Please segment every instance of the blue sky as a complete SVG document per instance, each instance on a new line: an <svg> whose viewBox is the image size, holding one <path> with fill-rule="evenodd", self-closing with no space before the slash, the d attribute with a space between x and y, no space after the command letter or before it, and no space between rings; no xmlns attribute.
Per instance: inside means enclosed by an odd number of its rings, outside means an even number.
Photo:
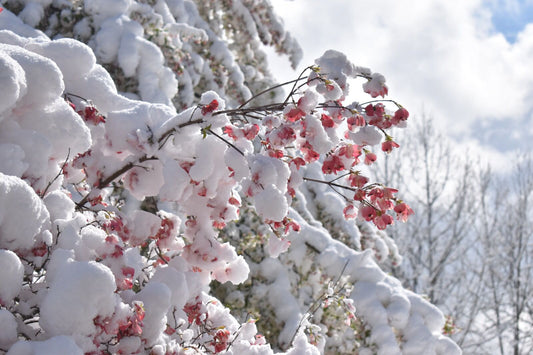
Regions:
<svg viewBox="0 0 533 355"><path fill-rule="evenodd" d="M386 76L390 95L404 104L415 116L424 113L433 116L440 130L456 140L458 145L487 156L492 160L504 164L515 150L533 150L533 0L464 0L458 1L438 0L271 0L277 11L284 20L286 27L299 41L304 51L301 68L309 65L328 48L342 51L357 65L365 66ZM296 75L289 68L286 60L270 56L275 74L284 79Z"/></svg>
<svg viewBox="0 0 533 355"><path fill-rule="evenodd" d="M502 33L510 43L515 43L518 32L521 32L528 23L533 23L533 1L529 0L509 1L498 0L500 1L495 1L487 5L492 14L492 22L496 30Z"/></svg>

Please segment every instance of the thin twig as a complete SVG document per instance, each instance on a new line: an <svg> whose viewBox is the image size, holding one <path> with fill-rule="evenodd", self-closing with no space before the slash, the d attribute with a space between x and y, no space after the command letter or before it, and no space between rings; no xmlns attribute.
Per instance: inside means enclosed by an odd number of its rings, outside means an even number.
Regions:
<svg viewBox="0 0 533 355"><path fill-rule="evenodd" d="M299 78L282 83L271 87L264 90L253 96L238 107L238 109L241 109L256 98L268 92L280 87L293 83L295 83L301 80L303 80L306 78L301 78L301 75Z"/></svg>
<svg viewBox="0 0 533 355"><path fill-rule="evenodd" d="M110 183L123 174L139 164L145 161L152 160L158 160L154 157L148 157L145 155L139 158L137 162L132 162L128 163L105 179L99 181L97 188L101 189L107 187ZM82 208L83 206L88 200L90 192L84 196L82 200L76 205L78 209Z"/></svg>
<svg viewBox="0 0 533 355"><path fill-rule="evenodd" d="M245 155L240 149L230 142L223 137L214 132L210 129L206 130L211 134L212 134L223 141L225 143L236 150L238 152L243 156L245 156Z"/></svg>
<svg viewBox="0 0 533 355"><path fill-rule="evenodd" d="M171 135L177 130L185 127L191 125L202 123L204 122L204 118L199 118L201 119L191 120L187 122L183 123L171 128L162 134L160 138L158 139L158 143L161 144L164 140L166 144L166 139Z"/></svg>
<svg viewBox="0 0 533 355"><path fill-rule="evenodd" d="M304 68L297 79L294 82L294 83L293 87L288 95L284 101L283 104L286 105L290 98L294 95L297 83L304 78L302 78L302 77L306 71L312 68L313 67L309 66L305 68Z"/></svg>
<svg viewBox="0 0 533 355"><path fill-rule="evenodd" d="M297 328L289 343L290 346L292 344L295 338L305 319L311 318L318 309L318 307L321 303L323 298L327 295L327 291L324 291L308 308L304 315L300 321ZM338 276L334 284L334 288L336 288L341 278L344 273L349 262L349 260L347 260L341 272ZM337 294L340 290L344 287L340 287L336 292ZM325 298L326 300L329 296Z"/></svg>
<svg viewBox="0 0 533 355"><path fill-rule="evenodd" d="M211 114L214 116L222 114L225 114L229 116L235 116L244 115L250 113L257 113L262 111L264 112L281 111L285 108L286 104L284 103L275 103L273 104L269 104L261 106L249 108L243 108L223 110L218 111Z"/></svg>
<svg viewBox="0 0 533 355"><path fill-rule="evenodd" d="M67 156L59 171L55 177L49 182L44 190L41 194L41 198L45 196L46 194L46 193L51 186L59 177L63 172L63 170L68 162L70 154L70 149L69 147L67 154Z"/></svg>

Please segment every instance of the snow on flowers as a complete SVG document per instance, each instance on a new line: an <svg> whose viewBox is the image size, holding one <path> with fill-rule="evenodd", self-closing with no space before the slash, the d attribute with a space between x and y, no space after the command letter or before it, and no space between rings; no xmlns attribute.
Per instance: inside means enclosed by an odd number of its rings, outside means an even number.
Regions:
<svg viewBox="0 0 533 355"><path fill-rule="evenodd" d="M397 197L397 190L367 180L362 169L378 159L372 148L384 139L386 153L396 147L384 129L404 125L409 113L395 103L392 111L383 105L343 104L349 88L348 79L365 78L364 90L373 97L388 94L381 76L353 65L340 53L328 50L309 71L309 76L293 89L286 101L269 106L242 105L232 109L214 90L202 94L197 105L176 113L166 97L150 96L151 83L140 81L142 96L160 104L128 99L118 93L108 72L99 65L91 49L72 39L52 40L19 22L10 12L2 12L6 28L0 32L0 64L6 74L0 77L0 86L11 89L0 101L0 156L10 157L0 163L0 265L9 265L9 273L0 272L0 320L9 332L0 338L1 350L46 346L55 351L63 346L75 353L185 353L192 351L210 353L272 353L276 350L316 353L324 350L326 334L320 327L303 322L303 306L291 295L284 267L273 257L264 263L280 269L276 276L266 266L258 270L245 253L220 237L220 231L244 216L242 210L263 226L271 257L287 252L302 256L303 246L312 245L329 280L345 271L338 266L349 263L350 281L358 289L341 302L348 327L370 294L405 291L388 278L366 254L355 252L331 238L326 231L312 226L293 208L304 183L322 185L346 201L340 210L345 218L372 221L379 230L393 223L393 211L401 222L414 212ZM272 282L268 301L284 324L277 349L266 342L251 319L239 320L211 293L210 283L242 284L255 272ZM397 317L373 319L370 312L363 312L375 326L377 348L400 349L391 335L393 326L403 332L412 304L421 303L416 309L429 314L426 303L412 295L413 300L403 297L390 311L380 302L375 308ZM145 69L157 74L158 81L171 95L162 69L151 66ZM85 8L98 19L99 1L90 1ZM428 342L437 343L443 339L431 326ZM296 306L289 312L282 312L286 298ZM122 1L110 10L120 12L129 5ZM386 329L386 343L379 343L379 329ZM94 44L102 57L105 41ZM439 312L429 317L440 325ZM305 268L305 258L299 257L298 267ZM107 18L101 27L114 26ZM137 68L141 72L146 62L140 61ZM131 24L133 33L142 30Z"/></svg>

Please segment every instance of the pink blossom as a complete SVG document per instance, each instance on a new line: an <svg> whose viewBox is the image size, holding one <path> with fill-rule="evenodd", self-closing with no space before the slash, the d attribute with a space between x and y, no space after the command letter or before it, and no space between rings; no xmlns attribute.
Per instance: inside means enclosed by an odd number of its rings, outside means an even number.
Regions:
<svg viewBox="0 0 533 355"><path fill-rule="evenodd" d="M255 124L253 124L248 127L244 129L243 128L244 137L249 140L253 140L257 135L259 132L259 125Z"/></svg>
<svg viewBox="0 0 533 355"><path fill-rule="evenodd" d="M345 167L343 163L339 157L335 155L330 155L324 162L322 168L322 172L325 174L338 174L336 173L346 168Z"/></svg>
<svg viewBox="0 0 533 355"><path fill-rule="evenodd" d="M373 220L374 224L376 225L378 229L383 230L389 225L392 225L394 221L392 217L392 216L389 215L384 213L377 217Z"/></svg>
<svg viewBox="0 0 533 355"><path fill-rule="evenodd" d="M300 166L305 166L306 162L302 158L298 157L290 161L290 164L294 164L299 171Z"/></svg>
<svg viewBox="0 0 533 355"><path fill-rule="evenodd" d="M382 150L387 153L388 153L392 152L393 148L398 148L400 147L398 143L397 143L392 140L386 140L386 141L382 143Z"/></svg>
<svg viewBox="0 0 533 355"><path fill-rule="evenodd" d="M402 202L397 204L394 208L394 210L397 214L397 219L403 222L406 222L410 215L414 214L414 211L405 203Z"/></svg>
<svg viewBox="0 0 533 355"><path fill-rule="evenodd" d="M405 108L401 107L395 113L393 117L393 120L395 123L396 124L402 121L406 121L409 116L409 113Z"/></svg>
<svg viewBox="0 0 533 355"><path fill-rule="evenodd" d="M343 209L343 214L345 219L352 219L356 217L358 212L356 208L352 205L350 204Z"/></svg>
<svg viewBox="0 0 533 355"><path fill-rule="evenodd" d="M374 106L372 104L368 104L365 108L365 112L367 116L374 116Z"/></svg>
<svg viewBox="0 0 533 355"><path fill-rule="evenodd" d="M356 173L354 174L350 174L349 178L348 176L348 181L350 182L350 186L356 187L360 188L364 186L369 180L368 178L362 175Z"/></svg>
<svg viewBox="0 0 533 355"><path fill-rule="evenodd" d="M357 201L362 201L366 198L366 194L365 190L358 188L355 192L353 199Z"/></svg>
<svg viewBox="0 0 533 355"><path fill-rule="evenodd" d="M323 114L322 113L321 118L322 126L326 128L331 128L335 126L335 123L331 117L327 115Z"/></svg>
<svg viewBox="0 0 533 355"><path fill-rule="evenodd" d="M374 98L378 96L382 96L383 97L388 94L388 88L385 84L385 77L381 74L377 73L373 73L370 78L370 79L367 83L363 84L363 90Z"/></svg>
<svg viewBox="0 0 533 355"><path fill-rule="evenodd" d="M299 108L292 108L286 115L287 119L291 122L295 122L295 121L299 120L307 114L302 110Z"/></svg>
<svg viewBox="0 0 533 355"><path fill-rule="evenodd" d="M367 221L369 221L373 220L376 216L376 212L375 208L371 206L366 205L361 208L360 209L361 216Z"/></svg>
<svg viewBox="0 0 533 355"><path fill-rule="evenodd" d="M201 111L204 116L209 113L211 113L218 108L219 104L217 100L213 100L208 104L203 106Z"/></svg>
<svg viewBox="0 0 533 355"><path fill-rule="evenodd" d="M377 155L371 152L367 152L365 155L365 158L364 163L367 165L372 165L377 159Z"/></svg>

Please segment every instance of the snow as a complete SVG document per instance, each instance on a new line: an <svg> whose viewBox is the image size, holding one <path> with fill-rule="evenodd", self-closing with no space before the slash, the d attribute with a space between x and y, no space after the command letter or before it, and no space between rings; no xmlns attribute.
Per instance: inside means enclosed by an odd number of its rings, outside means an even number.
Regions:
<svg viewBox="0 0 533 355"><path fill-rule="evenodd" d="M74 355L82 355L83 351L79 348L71 337L60 335L58 336L52 337L44 341L20 341L14 344L7 353L9 355L54 355L60 353L66 353Z"/></svg>
<svg viewBox="0 0 533 355"><path fill-rule="evenodd" d="M0 334L0 348L4 349L8 349L12 344L16 342L18 337L17 330L17 323L15 318L12 313L4 309L0 309L0 328L2 331Z"/></svg>
<svg viewBox="0 0 533 355"><path fill-rule="evenodd" d="M24 274L23 266L17 255L13 251L0 249L0 284L3 286L0 290L0 305L8 306L19 293L22 287L22 283Z"/></svg>
<svg viewBox="0 0 533 355"><path fill-rule="evenodd" d="M254 198L255 202L255 206L257 213L267 220L280 221L287 215L288 209L287 202L281 191L272 184L265 186Z"/></svg>
<svg viewBox="0 0 533 355"><path fill-rule="evenodd" d="M73 217L74 209L75 206L73 202L67 195L65 192L56 190L49 193L44 197L43 201L46 207L49 212L51 221L55 221L57 219L69 219Z"/></svg>
<svg viewBox="0 0 533 355"><path fill-rule="evenodd" d="M143 321L144 325L144 330L141 337L146 341L147 345L150 346L156 343L162 332L166 327L167 318L166 315L171 303L171 292L169 288L166 284L152 280L135 297L135 299L142 302L146 313L145 317Z"/></svg>
<svg viewBox="0 0 533 355"><path fill-rule="evenodd" d="M55 63L34 53L16 46L4 44L0 44L0 50L17 62L25 74L24 79L26 82L27 89L24 95L20 95L20 106L25 107L34 107L38 106L45 107L49 102L53 102L57 97L62 95L64 88L61 71ZM20 77L21 71L17 69L17 80L24 80Z"/></svg>
<svg viewBox="0 0 533 355"><path fill-rule="evenodd" d="M113 314L115 301L114 291L116 287L114 277L110 269L100 263L67 261L58 270L41 305L41 313L40 324L46 332L52 335L71 335L76 337L91 336L97 331L93 320L98 316L104 318ZM83 349L89 351L91 349Z"/></svg>
<svg viewBox="0 0 533 355"><path fill-rule="evenodd" d="M0 52L0 84L4 88L5 92L0 99L0 114L14 107L16 102L20 97L25 95L27 89L25 72L23 68L18 63L18 62L3 52ZM0 120L5 116L1 115Z"/></svg>
<svg viewBox="0 0 533 355"><path fill-rule="evenodd" d="M25 153L23 149L18 145L10 143L2 143L0 146L0 172L9 175L21 177L26 170L28 169L29 165L28 163L24 161Z"/></svg>
<svg viewBox="0 0 533 355"><path fill-rule="evenodd" d="M40 238L41 233L50 228L49 214L44 204L27 183L15 176L8 176L0 173L0 248L19 251L31 249Z"/></svg>
<svg viewBox="0 0 533 355"><path fill-rule="evenodd" d="M360 128L357 132L353 133L349 133L351 138L355 143L360 145L367 144L371 146L376 145L380 143L382 139L382 135L375 127L371 126L367 126Z"/></svg>

